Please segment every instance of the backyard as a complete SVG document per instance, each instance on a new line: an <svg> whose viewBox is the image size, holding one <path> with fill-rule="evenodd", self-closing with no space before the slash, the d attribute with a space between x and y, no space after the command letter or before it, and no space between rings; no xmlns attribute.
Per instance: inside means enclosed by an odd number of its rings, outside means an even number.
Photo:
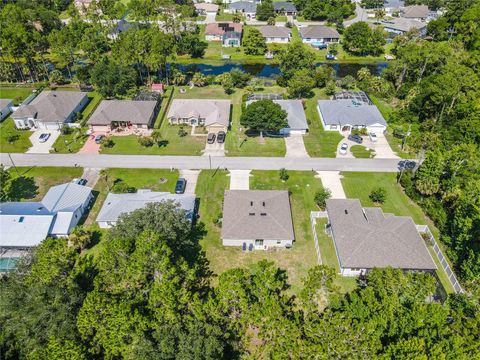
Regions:
<svg viewBox="0 0 480 360"><path fill-rule="evenodd" d="M29 87L0 87L0 98L5 99L12 99L13 101L14 105L18 105L26 98L31 94L34 89L35 88Z"/></svg>
<svg viewBox="0 0 480 360"><path fill-rule="evenodd" d="M248 267L262 259L266 259L275 262L277 266L287 270L293 293L297 293L300 288L302 279L310 268L317 264L309 218L310 211L317 209L312 197L322 186L319 180L315 178L312 172L304 172L290 171L288 180L283 182L279 179L278 171L253 171L250 181L250 189L266 189L270 190L281 189L288 190L292 193L290 197L295 237L293 249L283 249L267 251L257 251L246 253L240 248L223 246L221 238L221 227L215 224L216 220L221 218L224 190L229 188L229 178L224 171L202 171L198 181L196 190L197 196L200 200L200 217L199 221L205 224L207 233L202 241L202 245L205 249L213 271L218 274L230 268L237 267Z"/></svg>

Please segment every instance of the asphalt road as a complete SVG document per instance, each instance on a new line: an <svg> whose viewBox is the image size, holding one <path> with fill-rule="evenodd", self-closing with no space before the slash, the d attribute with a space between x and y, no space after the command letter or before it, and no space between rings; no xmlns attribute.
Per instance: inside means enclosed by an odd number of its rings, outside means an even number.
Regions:
<svg viewBox="0 0 480 360"><path fill-rule="evenodd" d="M12 154L0 153L0 163L6 166L12 166L12 160L16 166L88 167L93 168L151 168L168 169L172 168L179 169L211 169L222 168L242 170L278 170L282 168L293 170L338 171L392 172L399 171L399 159L367 159L345 158L315 158L231 157L185 156L121 155L71 154L22 154L18 153Z"/></svg>

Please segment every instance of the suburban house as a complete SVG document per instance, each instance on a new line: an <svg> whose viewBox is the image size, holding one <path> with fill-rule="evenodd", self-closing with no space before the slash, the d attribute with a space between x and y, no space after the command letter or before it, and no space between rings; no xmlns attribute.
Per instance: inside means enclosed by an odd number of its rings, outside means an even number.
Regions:
<svg viewBox="0 0 480 360"><path fill-rule="evenodd" d="M117 22L107 36L110 40L115 40L122 33L127 31L132 28L136 28L140 25L139 24L135 22L130 22L122 18L121 20Z"/></svg>
<svg viewBox="0 0 480 360"><path fill-rule="evenodd" d="M294 234L289 196L288 191L280 190L226 190L224 195L222 225L221 235L224 246L240 246L245 250L267 250L268 248L277 247L290 248L294 240Z"/></svg>
<svg viewBox="0 0 480 360"><path fill-rule="evenodd" d="M211 3L195 3L194 6L197 12L198 13L202 15L210 14L215 15L217 14L219 7L218 5Z"/></svg>
<svg viewBox="0 0 480 360"><path fill-rule="evenodd" d="M272 99L273 102L280 105L282 109L286 111L287 115L288 127L284 128L279 131L281 135L287 136L295 134L306 134L308 131L308 125L304 110L303 105L301 100L292 100ZM250 100L245 104L249 105L256 100Z"/></svg>
<svg viewBox="0 0 480 360"><path fill-rule="evenodd" d="M276 26L261 26L258 28L264 38L266 43L286 43L290 42L292 35L291 29L286 27Z"/></svg>
<svg viewBox="0 0 480 360"><path fill-rule="evenodd" d="M13 100L11 99L0 99L0 122L4 120L11 112L13 107Z"/></svg>
<svg viewBox="0 0 480 360"><path fill-rule="evenodd" d="M411 217L388 214L383 213L382 208L362 208L360 201L356 199L328 199L326 206L329 221L325 229L332 236L342 276L353 276L362 275L374 268L392 267L410 271L435 271L437 268L432 257L429 252L425 243Z"/></svg>
<svg viewBox="0 0 480 360"><path fill-rule="evenodd" d="M251 19L255 18L256 12L256 3L249 1L238 1L236 2L230 3L224 11L225 13L229 13L233 14L238 13L244 15L247 19Z"/></svg>
<svg viewBox="0 0 480 360"><path fill-rule="evenodd" d="M241 1L245 1L243 0L223 0L223 4L230 4ZM251 1L250 2L257 4L261 3L261 0L253 0ZM214 0L210 0L208 1L212 1Z"/></svg>
<svg viewBox="0 0 480 360"><path fill-rule="evenodd" d="M387 123L376 106L371 103L367 96L363 97L353 97L348 93L336 94L334 100L318 100L317 107L324 130L330 131L349 132L355 128L366 128L368 132L379 134L383 134L387 127Z"/></svg>
<svg viewBox="0 0 480 360"><path fill-rule="evenodd" d="M210 23L206 25L205 34L205 39L208 41L217 41L222 42L223 46L237 47L241 45L242 29L242 25L239 23Z"/></svg>
<svg viewBox="0 0 480 360"><path fill-rule="evenodd" d="M21 105L11 116L15 123L17 129L25 129L38 128L52 130L60 129L63 125L75 121L75 115L83 109L89 100L86 92L64 91L43 91L34 99L30 103Z"/></svg>
<svg viewBox="0 0 480 360"><path fill-rule="evenodd" d="M0 204L0 248L26 249L37 245L48 236L59 237L64 237L68 236L86 211L93 197L91 188L73 183L67 183L51 187L40 202L8 202Z"/></svg>
<svg viewBox="0 0 480 360"><path fill-rule="evenodd" d="M295 15L297 14L297 10L295 5L291 2L273 2L272 4L274 8L274 10L276 14L287 15Z"/></svg>
<svg viewBox="0 0 480 360"><path fill-rule="evenodd" d="M427 32L427 24L423 22L414 19L402 18L394 18L382 21L381 24L386 32L388 33L390 37L394 37L398 35L402 35L412 30L417 30L420 37L426 36Z"/></svg>
<svg viewBox="0 0 480 360"><path fill-rule="evenodd" d="M312 25L308 26L299 28L299 32L303 43L310 44L314 46L322 44L339 43L340 35L336 29L329 27L321 25Z"/></svg>
<svg viewBox="0 0 480 360"><path fill-rule="evenodd" d="M218 100L196 99L174 99L171 104L167 116L170 124L181 125L183 124L191 126L205 126L208 132L216 133L220 131L227 131L230 123L230 109L231 105L230 100Z"/></svg>
<svg viewBox="0 0 480 360"><path fill-rule="evenodd" d="M157 115L160 103L156 101L113 100L103 100L96 109L89 119L87 123L93 131L108 131L119 128L148 129L152 127L156 115Z"/></svg>
<svg viewBox="0 0 480 360"><path fill-rule="evenodd" d="M73 2L75 7L81 14L85 14L87 9L88 9L93 0L74 0L74 2Z"/></svg>
<svg viewBox="0 0 480 360"><path fill-rule="evenodd" d="M430 12L427 5L413 5L411 6L401 7L400 10L400 15L402 18L418 20L419 21L426 21L429 16Z"/></svg>
<svg viewBox="0 0 480 360"><path fill-rule="evenodd" d="M195 209L195 195L183 194L174 194L166 192L155 192L148 189L140 189L135 193L129 193L119 194L109 193L97 217L96 221L100 228L110 228L116 225L121 215L130 213L138 209L144 208L150 203L156 203L170 201L178 205L185 212L185 216L191 221L193 220Z"/></svg>

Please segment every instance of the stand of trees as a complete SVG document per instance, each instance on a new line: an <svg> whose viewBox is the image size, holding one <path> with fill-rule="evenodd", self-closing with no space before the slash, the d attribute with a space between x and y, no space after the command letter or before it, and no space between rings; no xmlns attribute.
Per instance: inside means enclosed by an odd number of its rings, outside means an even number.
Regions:
<svg viewBox="0 0 480 360"><path fill-rule="evenodd" d="M310 20L326 20L333 23L341 23L343 19L355 14L355 4L349 0L295 0L294 2L297 8L305 19Z"/></svg>

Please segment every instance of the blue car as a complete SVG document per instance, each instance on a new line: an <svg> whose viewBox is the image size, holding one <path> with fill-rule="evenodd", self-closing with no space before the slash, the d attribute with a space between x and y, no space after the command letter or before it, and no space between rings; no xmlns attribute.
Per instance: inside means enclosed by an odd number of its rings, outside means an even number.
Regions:
<svg viewBox="0 0 480 360"><path fill-rule="evenodd" d="M335 55L331 54L332 53L327 53L326 55L326 59L329 60L335 60Z"/></svg>

